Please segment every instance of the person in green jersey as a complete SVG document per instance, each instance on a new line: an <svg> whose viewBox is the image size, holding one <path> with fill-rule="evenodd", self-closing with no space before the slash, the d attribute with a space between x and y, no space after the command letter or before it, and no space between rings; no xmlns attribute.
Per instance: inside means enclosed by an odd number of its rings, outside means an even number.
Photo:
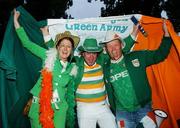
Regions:
<svg viewBox="0 0 180 128"><path fill-rule="evenodd" d="M158 49L154 50L134 51L126 53L122 52L122 47L120 38L116 38L116 33L112 31L108 31L106 35L105 41L103 42L108 53L111 59L111 60L106 63L104 67L106 69L104 74L105 76L107 86L111 87L113 89L113 93L114 97L115 107L113 106L116 111L116 118L120 127L131 128L135 128L138 123L148 112L152 110L151 105L151 91L147 77L146 72L146 67L151 65L156 64L162 61L167 57L171 47L171 40L165 23L163 24L164 36L162 42Z"/></svg>

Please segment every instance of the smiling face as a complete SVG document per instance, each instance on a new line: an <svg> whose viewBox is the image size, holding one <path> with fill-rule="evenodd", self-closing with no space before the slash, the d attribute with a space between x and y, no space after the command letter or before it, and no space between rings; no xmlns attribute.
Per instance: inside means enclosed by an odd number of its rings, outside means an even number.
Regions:
<svg viewBox="0 0 180 128"><path fill-rule="evenodd" d="M69 38L65 38L63 39L57 44L57 48L59 56L59 58L63 61L67 61L69 56L71 55L73 49L72 40L68 39Z"/></svg>
<svg viewBox="0 0 180 128"><path fill-rule="evenodd" d="M87 65L90 66L94 65L96 61L97 57L97 53L95 52L83 52L82 54Z"/></svg>
<svg viewBox="0 0 180 128"><path fill-rule="evenodd" d="M112 60L118 60L122 55L122 48L120 40L115 40L108 42L106 45L106 49L108 53Z"/></svg>

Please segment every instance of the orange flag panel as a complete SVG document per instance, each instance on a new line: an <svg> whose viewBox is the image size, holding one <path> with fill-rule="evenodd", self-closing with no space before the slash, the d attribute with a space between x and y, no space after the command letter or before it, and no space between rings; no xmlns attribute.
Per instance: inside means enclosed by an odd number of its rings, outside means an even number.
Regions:
<svg viewBox="0 0 180 128"><path fill-rule="evenodd" d="M168 21L166 23L170 34L173 41L173 45L170 51L170 53L165 61L155 65L153 65L147 68L147 73L149 81L151 86L152 92L153 108L156 109L161 109L168 113L168 118L164 120L162 126L161 124L161 128L178 128L177 123L177 119L180 119L180 66L180 38L176 33L173 28L172 24ZM137 42L134 48L134 50L148 49L153 50L153 49L157 49L161 42L161 40L163 36L163 31L162 27L163 21L161 20L163 19L146 16L142 16L141 21L140 21L145 30L148 34L148 37L144 37L140 32L138 35Z"/></svg>

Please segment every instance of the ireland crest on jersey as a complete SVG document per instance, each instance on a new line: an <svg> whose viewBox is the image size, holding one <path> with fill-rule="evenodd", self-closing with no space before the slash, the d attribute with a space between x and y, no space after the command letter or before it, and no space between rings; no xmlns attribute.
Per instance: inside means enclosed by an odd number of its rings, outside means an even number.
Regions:
<svg viewBox="0 0 180 128"><path fill-rule="evenodd" d="M139 67L140 65L140 63L138 59L135 59L131 61L134 67Z"/></svg>

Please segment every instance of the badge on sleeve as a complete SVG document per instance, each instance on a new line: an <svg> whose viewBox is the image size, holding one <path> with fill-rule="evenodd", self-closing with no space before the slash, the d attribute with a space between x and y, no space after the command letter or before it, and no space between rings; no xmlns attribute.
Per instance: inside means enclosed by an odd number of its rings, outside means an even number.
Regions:
<svg viewBox="0 0 180 128"><path fill-rule="evenodd" d="M140 63L138 59L135 59L131 61L134 67L139 67L140 65Z"/></svg>

